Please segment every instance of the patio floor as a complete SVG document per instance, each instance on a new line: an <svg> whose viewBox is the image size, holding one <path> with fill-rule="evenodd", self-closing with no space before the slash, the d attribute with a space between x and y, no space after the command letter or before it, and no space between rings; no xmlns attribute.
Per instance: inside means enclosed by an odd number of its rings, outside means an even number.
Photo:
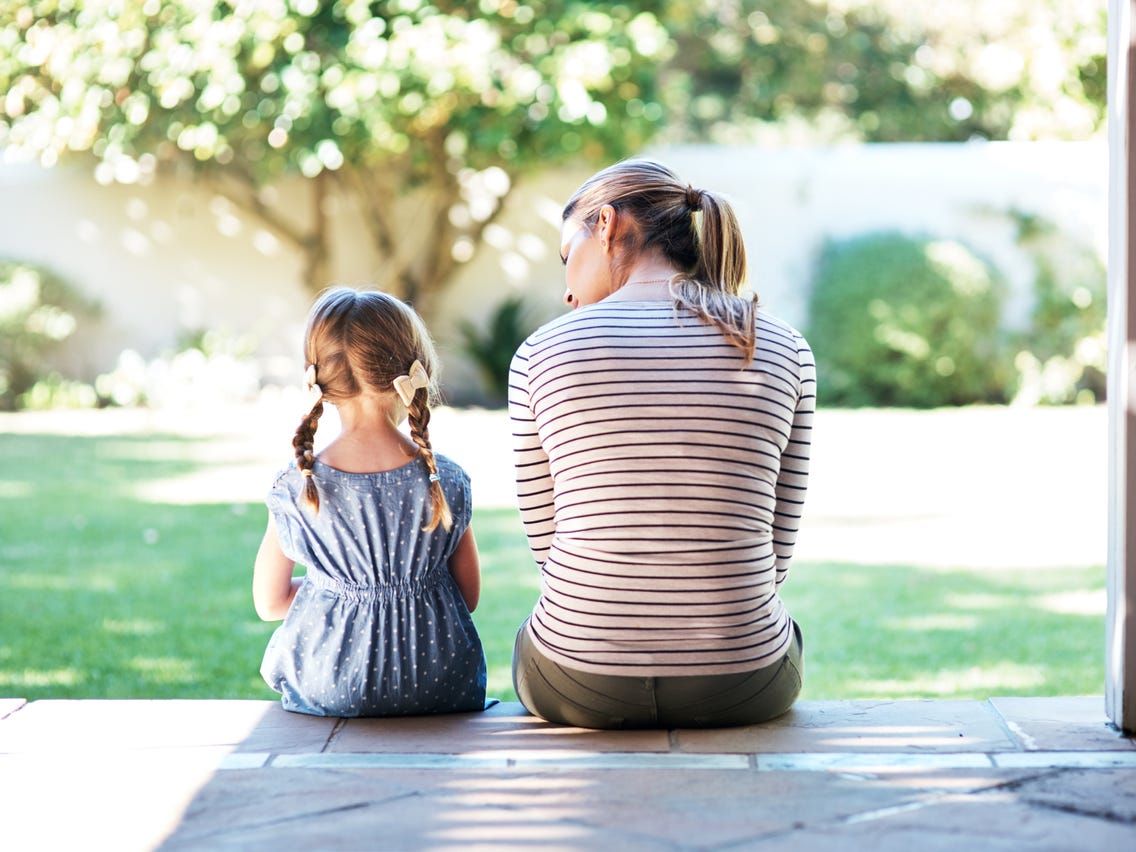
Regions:
<svg viewBox="0 0 1136 852"><path fill-rule="evenodd" d="M802 702L784 718L760 727L698 731L597 732L546 724L509 702L478 714L377 720L341 720L288 714L272 701L0 701L0 848L16 850L107 849L418 850L422 849L819 850L1084 850L1133 848L1136 843L1136 745L1106 724L1101 697L968 700Z"/></svg>

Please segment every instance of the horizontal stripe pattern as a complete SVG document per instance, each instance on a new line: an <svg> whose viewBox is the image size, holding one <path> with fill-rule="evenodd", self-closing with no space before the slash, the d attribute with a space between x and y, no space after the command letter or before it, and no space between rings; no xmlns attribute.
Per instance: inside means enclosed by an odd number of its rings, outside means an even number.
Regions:
<svg viewBox="0 0 1136 852"><path fill-rule="evenodd" d="M666 301L611 301L583 307L540 328L520 347L512 362L509 399L520 510L532 553L542 572L541 594L528 624L541 651L564 666L607 674L639 676L699 675L753 670L776 661L787 651L792 625L777 592L787 573L799 527L806 489L815 398L815 368L811 351L800 333L770 315L758 313L756 354L750 365L716 328Z"/></svg>

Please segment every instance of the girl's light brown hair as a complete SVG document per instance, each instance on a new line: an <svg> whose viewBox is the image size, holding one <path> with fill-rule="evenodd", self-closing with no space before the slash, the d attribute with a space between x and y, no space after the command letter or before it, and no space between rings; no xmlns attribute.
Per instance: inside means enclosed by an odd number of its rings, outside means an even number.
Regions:
<svg viewBox="0 0 1136 852"><path fill-rule="evenodd" d="M638 159L619 162L595 174L574 193L563 210L564 221L574 216L591 228L597 223L602 207L609 205L631 222L616 231L612 274L619 287L626 283L629 267L644 251L657 250L681 272L670 283L676 307L685 307L720 329L745 355L747 363L754 357L757 295L745 299L738 294L746 276L746 258L740 227L731 205L719 195L684 184L669 168L652 160Z"/></svg>
<svg viewBox="0 0 1136 852"><path fill-rule="evenodd" d="M437 465L429 437L430 405L436 401L439 364L431 337L417 313L401 301L383 292L339 287L324 291L313 306L306 327L304 349L306 363L315 367L316 380L322 396L300 423L293 440L297 466L305 478L304 502L318 512L320 495L314 479L314 435L324 409L323 400L336 404L365 392L394 393L393 380L408 373L414 361L420 361L431 381L427 387L417 388L407 409L411 435L431 477L430 488L432 519L424 529L433 530L440 524L449 530L453 518L438 477Z"/></svg>

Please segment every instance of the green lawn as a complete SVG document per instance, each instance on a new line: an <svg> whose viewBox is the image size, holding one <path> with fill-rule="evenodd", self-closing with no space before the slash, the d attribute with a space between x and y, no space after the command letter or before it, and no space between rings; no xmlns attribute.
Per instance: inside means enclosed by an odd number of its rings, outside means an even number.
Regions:
<svg viewBox="0 0 1136 852"><path fill-rule="evenodd" d="M49 698L272 698L257 674L261 654L272 628L253 614L249 591L252 561L265 522L263 505L227 502L222 492L214 503L178 505L147 500L142 491L146 483L195 472L204 448L195 440L170 436L78 437L0 434L0 568L0 697ZM983 698L993 695L1071 695L1103 693L1103 566L1090 565L1035 571L932 570L900 565L868 566L797 563L784 593L806 636L806 698ZM538 579L513 510L478 510L474 522L484 564L483 597L475 618L487 648L490 694L512 700L509 666L513 635L537 595Z"/></svg>

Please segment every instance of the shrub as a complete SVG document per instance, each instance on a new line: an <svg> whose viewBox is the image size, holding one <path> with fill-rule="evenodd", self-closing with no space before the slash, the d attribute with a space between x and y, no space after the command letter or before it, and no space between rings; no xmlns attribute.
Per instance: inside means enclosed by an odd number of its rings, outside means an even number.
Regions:
<svg viewBox="0 0 1136 852"><path fill-rule="evenodd" d="M817 357L819 402L823 405L931 407L1007 401L1012 377L1009 352L1002 339L1001 314L1005 287L996 271L962 244L949 240L910 237L899 233L879 233L843 241L830 241L823 249L812 286L807 335Z"/></svg>
<svg viewBox="0 0 1136 852"><path fill-rule="evenodd" d="M39 382L53 375L47 359L52 349L75 332L81 317L97 314L96 305L82 297L62 279L35 265L0 259L0 409L11 410L17 407L21 398ZM63 380L54 378L55 384Z"/></svg>
<svg viewBox="0 0 1136 852"><path fill-rule="evenodd" d="M489 318L488 326L483 332L468 322L462 322L459 328L463 342L463 349L478 368L492 404L502 404L507 398L509 371L512 358L516 351L537 325L527 320L522 297L512 296L499 303Z"/></svg>
<svg viewBox="0 0 1136 852"><path fill-rule="evenodd" d="M227 336L216 330L183 336L177 351L147 360L136 351L128 349L121 352L114 370L98 377L95 384L100 400L108 405L171 408L230 404L255 399L260 392L261 378L259 366L252 356L256 344L249 338Z"/></svg>
<svg viewBox="0 0 1136 852"><path fill-rule="evenodd" d="M1106 345L1107 282L1104 265L1091 247L1074 239L1046 219L1022 213L1011 213L1018 225L1018 243L1032 258L1035 268L1033 309L1028 327L1018 336L1015 362L1021 381L1014 401L1025 403L1057 404L1098 402L1105 399L1107 350Z"/></svg>

